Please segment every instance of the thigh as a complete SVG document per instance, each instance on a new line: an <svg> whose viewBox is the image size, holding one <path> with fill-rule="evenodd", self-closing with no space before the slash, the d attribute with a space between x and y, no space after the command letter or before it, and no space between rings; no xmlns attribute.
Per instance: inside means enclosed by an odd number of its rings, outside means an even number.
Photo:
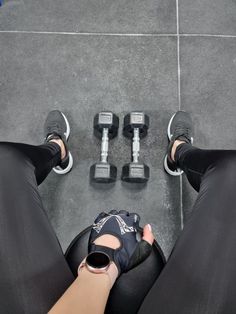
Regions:
<svg viewBox="0 0 236 314"><path fill-rule="evenodd" d="M28 159L24 159L15 149L0 145L0 279L0 313L8 313L29 314L46 313L71 283L74 278L67 264L62 251L55 234L49 222L45 213L38 189L34 171L35 169Z"/></svg>
<svg viewBox="0 0 236 314"><path fill-rule="evenodd" d="M236 255L235 247L236 241L236 195L235 191L236 181L236 159L234 157L209 168L203 176L199 194L194 206L192 214L185 226L164 269L145 299L140 309L139 314L153 313L170 314L178 313L185 314L231 314L236 313L236 301L235 297L236 287L236 269L235 265Z"/></svg>
<svg viewBox="0 0 236 314"><path fill-rule="evenodd" d="M236 150L224 150L220 149L216 150L210 149L202 149L195 147L187 143L185 143L178 146L176 150L175 157L179 168L183 170L186 175L189 182L194 189L199 192L200 187L203 176L209 168L214 166L231 160L236 158Z"/></svg>
<svg viewBox="0 0 236 314"><path fill-rule="evenodd" d="M52 142L39 145L32 145L23 143L5 142L0 142L0 149L2 150L15 151L21 155L21 157L28 159L34 167L35 176L36 176L37 185L40 185L51 171L53 167L57 166L61 159L61 155L60 148L58 144Z"/></svg>

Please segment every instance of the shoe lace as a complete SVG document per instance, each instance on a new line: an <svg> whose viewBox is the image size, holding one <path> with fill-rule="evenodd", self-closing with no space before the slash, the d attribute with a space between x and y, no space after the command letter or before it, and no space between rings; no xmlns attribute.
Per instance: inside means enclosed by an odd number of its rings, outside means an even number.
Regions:
<svg viewBox="0 0 236 314"><path fill-rule="evenodd" d="M189 128L179 124L180 125L176 125L175 130L175 132L174 132L176 135L177 136L176 139L181 136L183 136L189 140L191 140L190 128L189 130Z"/></svg>
<svg viewBox="0 0 236 314"><path fill-rule="evenodd" d="M55 122L50 123L50 126L47 127L48 133L52 133L55 132L60 134L62 133L62 129L59 124L55 121Z"/></svg>

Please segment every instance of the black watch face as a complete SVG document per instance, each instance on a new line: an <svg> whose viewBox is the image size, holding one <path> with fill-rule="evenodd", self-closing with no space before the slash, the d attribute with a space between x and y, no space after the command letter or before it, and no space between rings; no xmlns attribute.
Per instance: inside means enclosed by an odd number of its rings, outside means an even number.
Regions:
<svg viewBox="0 0 236 314"><path fill-rule="evenodd" d="M110 262L109 256L104 253L100 252L93 252L88 255L86 259L87 264L95 268L102 268L107 266Z"/></svg>

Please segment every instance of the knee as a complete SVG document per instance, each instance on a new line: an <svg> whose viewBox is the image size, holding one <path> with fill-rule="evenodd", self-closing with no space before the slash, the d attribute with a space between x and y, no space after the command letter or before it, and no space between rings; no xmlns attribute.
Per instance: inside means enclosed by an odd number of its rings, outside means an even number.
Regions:
<svg viewBox="0 0 236 314"><path fill-rule="evenodd" d="M22 186L25 186L25 182L33 182L34 178L34 167L24 155L13 145L11 145L15 143L0 142L0 185L10 188L15 189L21 189Z"/></svg>
<svg viewBox="0 0 236 314"><path fill-rule="evenodd" d="M13 145L12 145L13 143L4 142L0 142L0 157L4 164L8 164L9 162L13 160L17 160L20 159L19 153L17 151Z"/></svg>
<svg viewBox="0 0 236 314"><path fill-rule="evenodd" d="M0 142L0 169L2 173L4 170L4 169L9 171L11 168L11 170L14 169L15 171L20 168L21 168L26 164L24 155L15 147L14 148L14 143L6 142Z"/></svg>
<svg viewBox="0 0 236 314"><path fill-rule="evenodd" d="M223 158L217 162L215 166L216 166L217 171L223 173L229 177L236 177L236 156L235 152L231 151L233 152L229 154L229 155L224 158Z"/></svg>

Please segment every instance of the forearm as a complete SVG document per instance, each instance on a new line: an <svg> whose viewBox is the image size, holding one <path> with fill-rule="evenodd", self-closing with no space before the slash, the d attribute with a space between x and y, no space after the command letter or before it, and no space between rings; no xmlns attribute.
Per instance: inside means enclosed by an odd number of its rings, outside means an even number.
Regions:
<svg viewBox="0 0 236 314"><path fill-rule="evenodd" d="M92 314L90 313L99 314L103 314L105 309L106 304L109 294L111 286L110 277L106 274L94 274L90 272L85 268L81 270L79 275L70 287L66 291L50 311L49 314Z"/></svg>

